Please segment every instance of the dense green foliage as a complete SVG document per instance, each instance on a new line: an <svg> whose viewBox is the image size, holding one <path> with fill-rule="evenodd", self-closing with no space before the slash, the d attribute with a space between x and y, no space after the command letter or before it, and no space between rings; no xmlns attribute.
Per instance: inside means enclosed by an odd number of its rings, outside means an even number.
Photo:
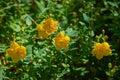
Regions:
<svg viewBox="0 0 120 80"><path fill-rule="evenodd" d="M120 24L120 0L0 0L0 80L56 80L120 80ZM98 41L95 36L104 33L109 37L106 41L110 44L110 47L112 51L111 55L103 57L101 60L97 60L96 57L91 54L93 48L94 42ZM58 26L59 30L51 35L46 39L42 40L37 38L38 32L37 34L36 26L41 23L45 19L49 17L51 17L59 22ZM12 62L11 58L6 56L6 49L10 47L10 42L14 40L25 46L27 50L27 54L25 59L21 59L19 62L15 63ZM56 34L61 31L71 38L70 40L68 49L56 50L55 45L52 40L56 35ZM102 42L102 40L99 41Z"/></svg>

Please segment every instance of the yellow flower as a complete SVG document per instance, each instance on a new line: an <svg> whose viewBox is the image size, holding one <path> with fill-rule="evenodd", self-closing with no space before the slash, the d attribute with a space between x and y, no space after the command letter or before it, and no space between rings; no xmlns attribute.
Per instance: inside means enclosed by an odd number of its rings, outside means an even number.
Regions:
<svg viewBox="0 0 120 80"><path fill-rule="evenodd" d="M111 54L112 52L110 48L110 45L106 42L100 43L96 42L94 45L94 49L92 50L92 54L97 56L95 57L100 60L101 58L102 60L103 56L107 56Z"/></svg>
<svg viewBox="0 0 120 80"><path fill-rule="evenodd" d="M26 54L26 48L24 46L20 46L18 50L18 54L20 57L21 58L25 58Z"/></svg>
<svg viewBox="0 0 120 80"><path fill-rule="evenodd" d="M36 28L37 28L38 31L44 31L43 26L43 24L38 24Z"/></svg>
<svg viewBox="0 0 120 80"><path fill-rule="evenodd" d="M70 37L68 36L66 36L61 32L59 33L58 34L54 39L53 37L53 40L56 46L56 49L59 50L62 48L63 48L67 49L68 47L68 42L70 41Z"/></svg>
<svg viewBox="0 0 120 80"><path fill-rule="evenodd" d="M42 32L39 32L39 36L37 36L41 39L44 39L48 37L50 35L48 34L44 31L40 31Z"/></svg>
<svg viewBox="0 0 120 80"><path fill-rule="evenodd" d="M12 58L13 62L18 62L21 58L25 58L26 54L26 48L23 46L19 46L16 42L12 41L14 42L11 42L10 49L9 47L6 51L6 55L7 54Z"/></svg>
<svg viewBox="0 0 120 80"><path fill-rule="evenodd" d="M44 20L44 24L40 24L36 26L38 27L36 27L39 33L39 38L44 39L46 38L51 34L56 31L57 31L57 27L58 21L55 21L51 18L47 18L49 19Z"/></svg>
<svg viewBox="0 0 120 80"><path fill-rule="evenodd" d="M58 23L58 21L55 21L51 18L49 18L44 21L45 22L44 27L45 31L49 34L51 34L56 31L57 31L57 27L56 27Z"/></svg>
<svg viewBox="0 0 120 80"><path fill-rule="evenodd" d="M11 41L10 48L7 49L6 52L10 57L14 56L14 53L16 53L18 48L19 48L19 45L15 42L13 41L12 43Z"/></svg>

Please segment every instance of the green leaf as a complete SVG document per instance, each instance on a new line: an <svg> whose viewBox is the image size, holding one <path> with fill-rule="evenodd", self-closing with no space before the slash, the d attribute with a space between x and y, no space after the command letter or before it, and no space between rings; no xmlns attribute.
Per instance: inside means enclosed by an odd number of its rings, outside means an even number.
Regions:
<svg viewBox="0 0 120 80"><path fill-rule="evenodd" d="M64 68L65 66L65 68L70 66L68 65L70 64L61 63Z"/></svg>
<svg viewBox="0 0 120 80"><path fill-rule="evenodd" d="M42 12L44 9L44 5L42 5L42 2L37 2L39 1L35 0L35 4L36 3L38 7L40 12Z"/></svg>
<svg viewBox="0 0 120 80"><path fill-rule="evenodd" d="M0 66L0 80L7 79L9 78L4 75L4 70L3 69L7 68L4 66Z"/></svg>
<svg viewBox="0 0 120 80"><path fill-rule="evenodd" d="M28 45L26 46L27 52L28 54L32 54L32 45Z"/></svg>
<svg viewBox="0 0 120 80"><path fill-rule="evenodd" d="M119 8L118 7L117 3L108 1L107 3L111 5L113 7Z"/></svg>
<svg viewBox="0 0 120 80"><path fill-rule="evenodd" d="M18 32L22 29L21 28L18 24L12 23L11 22L10 26L14 31Z"/></svg>
<svg viewBox="0 0 120 80"><path fill-rule="evenodd" d="M90 18L87 14L83 13L83 17L86 22L89 22L90 20Z"/></svg>
<svg viewBox="0 0 120 80"><path fill-rule="evenodd" d="M106 75L111 76L110 72L106 71L106 73L105 71Z"/></svg>
<svg viewBox="0 0 120 80"><path fill-rule="evenodd" d="M32 23L32 22L30 18L28 16L26 19L26 23L29 27Z"/></svg>
<svg viewBox="0 0 120 80"><path fill-rule="evenodd" d="M67 30L67 34L65 35L72 36L77 36L78 34L78 32L77 31L72 29L73 28L67 28L66 32Z"/></svg>
<svg viewBox="0 0 120 80"><path fill-rule="evenodd" d="M85 23L81 21L78 22L83 26L85 25Z"/></svg>
<svg viewBox="0 0 120 80"><path fill-rule="evenodd" d="M70 69L68 68L66 68L63 70L62 71L58 76L61 77L70 72Z"/></svg>
<svg viewBox="0 0 120 80"><path fill-rule="evenodd" d="M90 31L89 33L92 38L95 34L94 33L94 32L95 31Z"/></svg>
<svg viewBox="0 0 120 80"><path fill-rule="evenodd" d="M4 76L3 78L3 72L0 68L0 80L3 80Z"/></svg>
<svg viewBox="0 0 120 80"><path fill-rule="evenodd" d="M116 11L113 12L114 16L119 16L119 13Z"/></svg>
<svg viewBox="0 0 120 80"><path fill-rule="evenodd" d="M100 10L101 12L109 10L106 8L101 8Z"/></svg>

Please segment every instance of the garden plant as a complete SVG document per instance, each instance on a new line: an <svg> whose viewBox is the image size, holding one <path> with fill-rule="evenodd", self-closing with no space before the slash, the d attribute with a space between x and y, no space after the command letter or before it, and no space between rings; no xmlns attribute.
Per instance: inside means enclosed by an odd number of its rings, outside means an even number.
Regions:
<svg viewBox="0 0 120 80"><path fill-rule="evenodd" d="M0 0L0 80L120 80L120 0Z"/></svg>

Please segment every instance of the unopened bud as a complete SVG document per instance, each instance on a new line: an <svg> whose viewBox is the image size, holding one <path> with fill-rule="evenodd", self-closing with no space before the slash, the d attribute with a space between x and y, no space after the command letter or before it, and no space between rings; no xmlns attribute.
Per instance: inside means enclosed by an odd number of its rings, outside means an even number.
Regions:
<svg viewBox="0 0 120 80"><path fill-rule="evenodd" d="M108 67L111 68L112 68L112 63L108 63Z"/></svg>

